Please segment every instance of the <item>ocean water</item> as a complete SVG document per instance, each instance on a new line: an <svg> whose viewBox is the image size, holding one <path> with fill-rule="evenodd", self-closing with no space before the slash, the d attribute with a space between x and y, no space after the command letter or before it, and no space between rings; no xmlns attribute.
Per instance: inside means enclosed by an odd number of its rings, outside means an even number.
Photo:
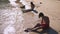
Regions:
<svg viewBox="0 0 60 34"><path fill-rule="evenodd" d="M13 7L9 4L11 3L2 3L0 6L0 33L5 34L16 34L18 31L18 30L16 29L21 28L19 31L21 32L22 32L23 27L22 29L23 25L22 27L23 23L23 19L24 21L23 14L20 8ZM19 26L18 27L18 25L19 25ZM16 28L17 27L19 28ZM21 31L20 31L20 30L21 30Z"/></svg>

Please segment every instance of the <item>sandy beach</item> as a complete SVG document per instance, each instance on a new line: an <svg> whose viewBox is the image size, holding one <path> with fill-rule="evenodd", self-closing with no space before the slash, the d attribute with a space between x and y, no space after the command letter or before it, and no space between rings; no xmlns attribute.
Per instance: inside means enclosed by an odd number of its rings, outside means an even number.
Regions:
<svg viewBox="0 0 60 34"><path fill-rule="evenodd" d="M50 25L51 29L49 33L50 34L60 34L60 1L58 0L33 0L33 4L34 3L36 7L35 8L36 11L38 11L38 13L43 12L44 14L45 15L49 17L50 21ZM38 20L38 15L39 14L35 15L31 12L26 12L28 13L23 13L24 23L23 24L24 28L31 28L37 24L37 23L34 22ZM3 30L5 27L4 28L3 21L2 23L3 19L2 19L2 22L0 18L0 34L3 34ZM1 7L1 4L0 7L0 16L1 14L1 10L3 10L4 12L4 8ZM39 34L41 33L29 32L29 34ZM16 34L21 34L20 32ZM42 4L39 3L42 2ZM9 9L5 8L6 9L8 10ZM43 33L46 34L48 33ZM19 28L18 30L20 30ZM23 32L24 32L23 30L22 34ZM8 8L9 8L9 7L8 6ZM19 23L18 22L18 24L19 24Z"/></svg>

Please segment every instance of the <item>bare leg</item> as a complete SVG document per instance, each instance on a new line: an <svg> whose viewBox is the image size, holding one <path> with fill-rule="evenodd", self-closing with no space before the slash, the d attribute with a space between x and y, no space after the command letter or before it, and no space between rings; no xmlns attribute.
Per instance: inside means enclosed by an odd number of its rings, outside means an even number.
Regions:
<svg viewBox="0 0 60 34"><path fill-rule="evenodd" d="M32 28L40 27L41 26L38 22L38 25L37 23L35 27Z"/></svg>

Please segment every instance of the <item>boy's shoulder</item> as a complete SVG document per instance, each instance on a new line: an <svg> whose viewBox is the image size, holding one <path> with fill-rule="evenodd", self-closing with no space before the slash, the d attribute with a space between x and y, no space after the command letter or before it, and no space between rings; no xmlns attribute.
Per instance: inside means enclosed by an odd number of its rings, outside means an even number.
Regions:
<svg viewBox="0 0 60 34"><path fill-rule="evenodd" d="M48 16L44 16L43 19L49 19L49 17Z"/></svg>

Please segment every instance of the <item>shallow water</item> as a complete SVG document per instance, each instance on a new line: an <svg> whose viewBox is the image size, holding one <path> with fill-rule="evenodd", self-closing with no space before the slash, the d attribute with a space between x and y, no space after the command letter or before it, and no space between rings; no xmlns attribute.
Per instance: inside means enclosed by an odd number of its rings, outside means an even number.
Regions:
<svg viewBox="0 0 60 34"><path fill-rule="evenodd" d="M22 11L19 9L17 8L13 8L9 3L7 4L6 3L3 3L0 5L0 33L3 33L3 34L16 34L17 31L19 31L17 30L18 28L22 28L22 29L19 30L22 30L23 29L22 26L23 25L22 22L24 19L23 19L23 14L22 14ZM21 26L18 27L18 25L21 25ZM21 25L22 24L22 25ZM16 27L17 27L17 28ZM22 31L21 31L22 32Z"/></svg>

